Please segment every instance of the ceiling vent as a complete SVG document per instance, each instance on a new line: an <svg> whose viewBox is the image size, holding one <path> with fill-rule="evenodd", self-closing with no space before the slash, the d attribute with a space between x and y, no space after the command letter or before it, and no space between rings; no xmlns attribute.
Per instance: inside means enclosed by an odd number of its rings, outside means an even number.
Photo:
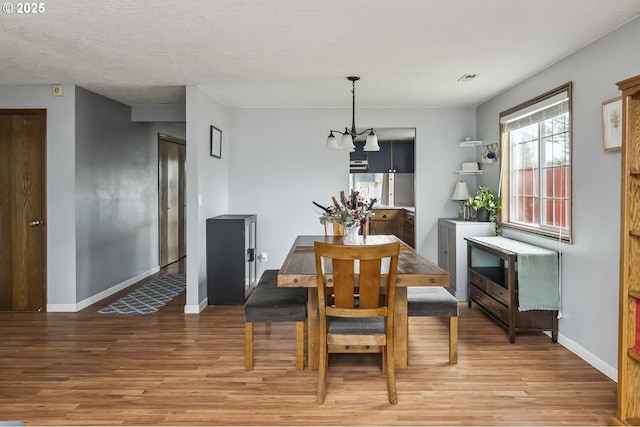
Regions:
<svg viewBox="0 0 640 427"><path fill-rule="evenodd" d="M456 81L460 82L468 82L473 80L480 74L476 73L467 73L465 74Z"/></svg>

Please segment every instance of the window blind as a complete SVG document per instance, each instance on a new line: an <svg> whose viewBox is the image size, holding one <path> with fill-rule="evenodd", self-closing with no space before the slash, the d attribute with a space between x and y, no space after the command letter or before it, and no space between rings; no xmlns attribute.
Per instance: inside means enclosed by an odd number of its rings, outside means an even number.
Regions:
<svg viewBox="0 0 640 427"><path fill-rule="evenodd" d="M569 111L569 100L567 91L562 92L536 103L500 118L500 123L503 124L506 131L511 131L555 117Z"/></svg>

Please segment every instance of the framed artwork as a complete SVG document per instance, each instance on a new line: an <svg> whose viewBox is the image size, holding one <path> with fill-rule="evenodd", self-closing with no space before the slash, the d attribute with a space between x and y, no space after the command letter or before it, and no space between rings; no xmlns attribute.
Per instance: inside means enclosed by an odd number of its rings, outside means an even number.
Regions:
<svg viewBox="0 0 640 427"><path fill-rule="evenodd" d="M617 97L603 102L602 105L603 145L605 151L621 150L622 142L622 101L621 97Z"/></svg>
<svg viewBox="0 0 640 427"><path fill-rule="evenodd" d="M217 158L221 158L222 144L222 131L214 126L210 126L210 156Z"/></svg>

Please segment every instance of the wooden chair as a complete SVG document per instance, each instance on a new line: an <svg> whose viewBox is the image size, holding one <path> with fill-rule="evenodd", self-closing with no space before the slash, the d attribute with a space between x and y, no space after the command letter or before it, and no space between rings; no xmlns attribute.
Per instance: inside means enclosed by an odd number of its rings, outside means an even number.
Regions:
<svg viewBox="0 0 640 427"><path fill-rule="evenodd" d="M318 403L324 402L326 391L326 379L328 364L328 353L344 346L368 346L382 353L383 369L386 375L388 398L391 404L397 404L394 368L393 338L394 304L398 259L400 247L399 242L381 245L334 245L316 241L314 245L317 275L319 318L319 366L317 399ZM388 273L382 275L383 261L388 258ZM328 306L326 295L333 294L333 304Z"/></svg>
<svg viewBox="0 0 640 427"><path fill-rule="evenodd" d="M325 228L325 236L345 236L345 229L343 225L339 223L335 222L327 222L324 224ZM369 221L367 221L361 228L361 234L365 237L368 235Z"/></svg>

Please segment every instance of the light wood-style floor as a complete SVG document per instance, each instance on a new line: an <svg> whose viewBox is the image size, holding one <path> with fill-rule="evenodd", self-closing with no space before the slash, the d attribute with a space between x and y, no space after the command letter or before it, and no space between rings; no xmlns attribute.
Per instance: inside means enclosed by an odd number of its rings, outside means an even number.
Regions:
<svg viewBox="0 0 640 427"><path fill-rule="evenodd" d="M389 405L378 356L370 355L334 355L330 361L325 404L315 404L317 371L295 371L295 329L293 324L256 325L255 368L249 372L244 370L244 328L242 307L209 307L198 315L183 315L184 293L153 316L98 315L96 311L129 290L77 313L0 313L0 420L20 420L29 425L605 425L615 413L615 383L543 334L518 335L515 344L509 344L506 333L478 310L461 304L459 364L448 365L447 326L443 318L410 318L410 369L396 371L398 406Z"/></svg>

